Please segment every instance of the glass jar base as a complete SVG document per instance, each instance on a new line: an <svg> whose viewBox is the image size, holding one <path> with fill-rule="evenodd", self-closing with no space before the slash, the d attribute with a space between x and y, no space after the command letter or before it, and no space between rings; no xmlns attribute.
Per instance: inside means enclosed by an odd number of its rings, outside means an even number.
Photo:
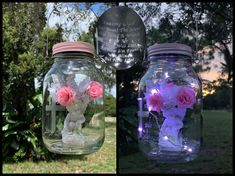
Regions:
<svg viewBox="0 0 235 176"><path fill-rule="evenodd" d="M158 146L158 145L155 146L151 145L151 148L148 144L150 143L146 142L139 143L139 147L140 149L148 159L153 160L155 160L160 163L183 163L191 161L195 159L198 155L200 148L200 143L197 141L191 140L190 142L188 139L187 143L184 142L185 145L182 145L181 149L180 151L176 151L174 148Z"/></svg>
<svg viewBox="0 0 235 176"><path fill-rule="evenodd" d="M155 160L160 163L185 163L193 160L197 158L198 154L196 153L192 153L187 155L181 154L178 153L180 152L173 152L165 151L167 152L162 152L156 155L147 155L145 154L147 158L149 158L151 160Z"/></svg>
<svg viewBox="0 0 235 176"><path fill-rule="evenodd" d="M73 144L75 145L67 144L63 143L61 139L57 140L49 140L43 139L44 141L44 143L47 149L51 152L59 154L72 155L81 155L93 153L99 150L101 147L104 141L104 138L102 139L97 140L99 141L89 140L90 141L86 140L86 141L83 145L79 145Z"/></svg>

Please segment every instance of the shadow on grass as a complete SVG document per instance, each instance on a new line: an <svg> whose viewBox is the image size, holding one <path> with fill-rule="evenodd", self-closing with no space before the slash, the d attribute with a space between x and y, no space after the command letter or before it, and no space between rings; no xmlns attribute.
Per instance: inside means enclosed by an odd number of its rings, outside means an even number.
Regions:
<svg viewBox="0 0 235 176"><path fill-rule="evenodd" d="M87 155L70 155L56 154L52 154L55 155L55 158L51 160L47 161L48 162L60 161L66 163L69 161L67 160L73 160L86 161L87 159Z"/></svg>

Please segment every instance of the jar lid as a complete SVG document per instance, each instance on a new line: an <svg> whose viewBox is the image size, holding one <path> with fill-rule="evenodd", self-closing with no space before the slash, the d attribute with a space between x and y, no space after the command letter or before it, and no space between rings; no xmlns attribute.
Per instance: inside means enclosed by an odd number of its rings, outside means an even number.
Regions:
<svg viewBox="0 0 235 176"><path fill-rule="evenodd" d="M64 42L58 43L54 45L52 51L52 55L54 55L58 53L65 52L84 52L89 53L93 55L95 54L95 49L93 45L89 43L80 41L76 41L78 42Z"/></svg>
<svg viewBox="0 0 235 176"><path fill-rule="evenodd" d="M192 57L192 48L186 45L178 43L162 43L158 44L156 43L148 48L148 60L150 60L153 58L149 58L156 55L169 54L178 54L187 56Z"/></svg>

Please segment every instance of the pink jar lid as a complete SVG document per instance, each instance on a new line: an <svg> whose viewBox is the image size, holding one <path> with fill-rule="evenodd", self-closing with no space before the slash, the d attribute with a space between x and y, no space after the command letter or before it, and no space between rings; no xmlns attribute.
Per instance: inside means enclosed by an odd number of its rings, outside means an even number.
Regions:
<svg viewBox="0 0 235 176"><path fill-rule="evenodd" d="M151 60L153 59L152 56L164 54L178 54L185 55L191 57L192 57L192 49L191 47L184 44L176 43L156 43L148 48L148 59Z"/></svg>
<svg viewBox="0 0 235 176"><path fill-rule="evenodd" d="M52 55L54 55L58 53L65 52L84 52L89 53L93 55L95 54L95 49L93 45L89 43L80 41L76 41L78 42L64 42L58 43L54 45L52 51Z"/></svg>

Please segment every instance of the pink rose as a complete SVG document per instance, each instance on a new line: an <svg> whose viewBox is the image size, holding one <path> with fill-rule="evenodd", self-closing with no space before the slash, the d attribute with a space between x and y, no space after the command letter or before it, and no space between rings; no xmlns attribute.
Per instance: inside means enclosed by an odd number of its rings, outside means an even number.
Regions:
<svg viewBox="0 0 235 176"><path fill-rule="evenodd" d="M177 103L179 107L185 108L189 108L193 106L192 105L196 102L195 92L194 89L190 88L183 88L181 89L180 89L176 98Z"/></svg>
<svg viewBox="0 0 235 176"><path fill-rule="evenodd" d="M69 87L63 87L59 89L56 94L57 96L57 100L62 106L66 106L68 105L75 100L76 93Z"/></svg>
<svg viewBox="0 0 235 176"><path fill-rule="evenodd" d="M148 100L148 105L151 110L154 111L160 112L160 111L163 106L163 99L159 93L155 93L153 94L152 94L148 97L147 102Z"/></svg>
<svg viewBox="0 0 235 176"><path fill-rule="evenodd" d="M95 81L91 81L90 84L86 90L90 98L95 99L101 97L103 97L103 86L99 83Z"/></svg>

